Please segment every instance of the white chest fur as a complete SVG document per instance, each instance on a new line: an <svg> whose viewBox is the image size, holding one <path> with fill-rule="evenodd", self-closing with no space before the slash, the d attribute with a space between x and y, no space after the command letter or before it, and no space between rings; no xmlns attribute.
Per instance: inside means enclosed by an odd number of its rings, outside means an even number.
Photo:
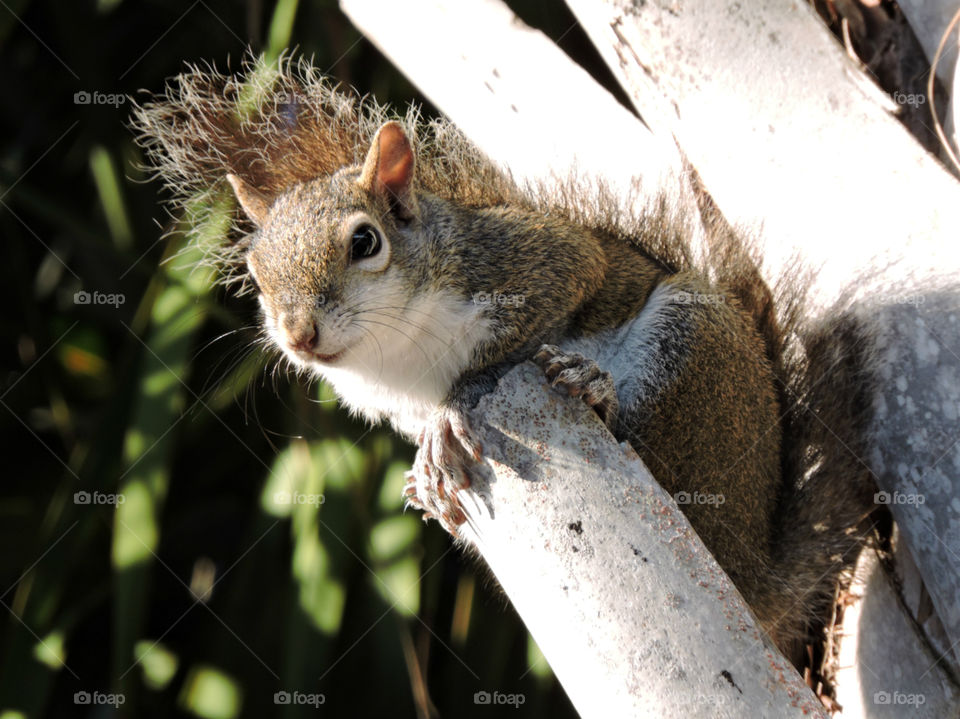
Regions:
<svg viewBox="0 0 960 719"><path fill-rule="evenodd" d="M367 325L364 340L350 349L335 367L320 366L314 367L333 387L347 408L373 422L387 419L401 432L412 438L417 435L430 414L445 397L455 381L467 368L479 343L492 338L491 322L485 317L482 306L441 291L422 294L403 309L371 319Z"/></svg>

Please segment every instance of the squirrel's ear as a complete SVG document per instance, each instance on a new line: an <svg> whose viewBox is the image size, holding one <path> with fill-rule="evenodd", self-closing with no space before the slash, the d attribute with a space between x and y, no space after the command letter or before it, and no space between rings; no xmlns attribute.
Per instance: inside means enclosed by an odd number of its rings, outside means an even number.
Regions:
<svg viewBox="0 0 960 719"><path fill-rule="evenodd" d="M266 218L270 203L266 196L250 185L238 176L231 173L227 174L226 178L232 187L237 199L247 216L258 228L263 226Z"/></svg>
<svg viewBox="0 0 960 719"><path fill-rule="evenodd" d="M363 166L359 182L361 187L372 194L384 197L402 219L410 219L415 212L415 201L413 195L414 154L408 138L399 123L391 121L383 125L379 130L370 147Z"/></svg>

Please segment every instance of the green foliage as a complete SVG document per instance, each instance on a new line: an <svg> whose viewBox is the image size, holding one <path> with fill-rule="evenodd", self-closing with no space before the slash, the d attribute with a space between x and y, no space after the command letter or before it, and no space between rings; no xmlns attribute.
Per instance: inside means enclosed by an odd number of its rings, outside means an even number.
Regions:
<svg viewBox="0 0 960 719"><path fill-rule="evenodd" d="M383 429L360 426L337 407L327 388L298 384L256 343L256 302L217 291L212 274L197 262L203 246L184 246L184 220L164 214L158 183L147 183L127 124L129 107L122 97L143 87L156 91L187 62L238 60L248 44L265 57L264 73L286 47L297 46L319 66L383 101L407 102L413 90L358 34L332 2L132 2L62 3L10 0L0 11L0 61L5 97L0 116L0 232L4 236L3 353L0 416L5 451L0 516L0 718L104 716L114 707L130 717L421 716L430 701L446 716L491 716L497 710L472 703L475 691L523 692L527 703L515 715L574 714L522 625L436 526L403 511L399 492L413 449ZM199 244L219 242L233 210L232 198L223 196L206 209Z"/></svg>

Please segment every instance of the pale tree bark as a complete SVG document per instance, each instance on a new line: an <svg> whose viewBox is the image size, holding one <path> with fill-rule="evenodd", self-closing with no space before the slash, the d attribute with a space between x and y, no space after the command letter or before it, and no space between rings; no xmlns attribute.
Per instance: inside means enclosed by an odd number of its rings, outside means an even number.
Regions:
<svg viewBox="0 0 960 719"><path fill-rule="evenodd" d="M818 716L819 704L786 661L764 643L742 599L676 508L635 457L629 458L597 421L585 420L581 405L572 401L558 414L557 401L528 367L525 382L513 374L490 401L495 409L475 419L475 427L486 428L485 451L497 473L492 484L477 483L481 503L474 506L466 533L494 571L582 715L679 717ZM602 178L611 187L628 195L639 175L650 193L680 183L680 158L671 143L654 143L650 132L540 34L523 27L498 2L433 5L343 3L356 23L494 158L498 158L522 181L541 181L576 173L582 178ZM532 426L528 419L546 411L557 420ZM530 447L543 447L555 459L542 463ZM431 26L425 35L412 36L416 25ZM420 51L427 34L432 38L429 54ZM611 131L597 133L600 122Z"/></svg>
<svg viewBox="0 0 960 719"><path fill-rule="evenodd" d="M569 178L572 172L586 183L598 180L627 201L638 185L646 198L662 187L688 194L677 147L659 138L541 33L524 26L503 3L496 1L434 2L423 0L402 3L342 1L343 9L366 35L449 117L484 151L523 184Z"/></svg>
<svg viewBox="0 0 960 719"><path fill-rule="evenodd" d="M715 718L824 716L817 701L789 663L764 639L737 590L710 555L670 496L657 484L629 445L618 445L595 414L578 401L551 390L538 367L527 363L507 374L495 393L484 398L471 419L483 436L485 461L490 471L477 480L465 500L469 520L462 530L466 540L478 549L517 609L581 716L602 719L612 717Z"/></svg>
<svg viewBox="0 0 960 719"><path fill-rule="evenodd" d="M826 317L841 312L856 314L871 325L880 362L875 421L864 463L875 475L903 532L903 547L913 555L953 649L944 658L956 676L960 629L960 336L958 285L960 274L960 186L894 119L884 96L861 76L806 4L775 0L747 5L700 0L685 2L681 12L672 5L573 0L569 3L630 94L642 116L653 111L677 138L729 220L760 227L769 280L789 266L785 258L797 253L807 266L817 268L814 311ZM898 674L895 657L890 658L891 685Z"/></svg>
<svg viewBox="0 0 960 719"><path fill-rule="evenodd" d="M795 259L816 270L811 292L813 320L848 312L871 324L880 363L870 454L862 459L891 498L891 509L903 532L902 549L914 558L949 646L960 639L960 479L960 306L957 296L960 191L956 182L910 138L892 116L894 104L859 73L805 3L768 0L749 4L703 0L634 3L573 0L569 3L632 99L644 122L636 123L539 34L523 26L498 2L412 2L402 6L344 0L344 8L360 28L450 117L488 153L524 179L563 176L565 167L586 175L609 176L617 189L627 186L631 175L642 175L649 187L681 177L674 137L729 221L755 231L763 247L768 282L795 270ZM592 631L585 605L550 620L536 616L556 592L555 582L510 580L525 567L494 556L497 539L537 528L539 520L565 516L553 483L539 484L535 504L528 495L496 492L511 485L498 477L490 492L495 517L480 525L481 549L498 575L582 713L597 710L604 698L590 692L588 683L609 686L591 675L580 690L574 670L563 670L563 638ZM688 611L707 618L716 609L671 561L655 576L624 585L619 574L589 573L605 600L603 617L616 617L615 607L630 599L641 609L667 601L663 586L679 587ZM664 655L694 658L680 669L687 680L698 661L718 670L723 664L722 640L693 631L662 631L657 645L627 624L620 637L638 657L669 647ZM930 644L922 629L885 637L912 650L891 654L882 666L857 668L877 673L870 683L851 678L849 691L863 693L868 686L903 692L912 689L897 684L906 657L922 656ZM661 671L660 684L638 686L624 664L621 679L647 700L677 701L677 684ZM925 711L940 711L956 700L935 687L950 685L947 668L931 665ZM564 576L560 544L543 542L524 561ZM628 513L620 513L605 537L630 536L644 528L620 523ZM596 640L580 664L609 661ZM522 444L531 426L522 423L501 429ZM862 716L883 716L878 704L865 702ZM604 517L614 509L590 505L591 516ZM788 716L778 709L740 716ZM770 671L762 670L760 685L772 688ZM583 619L572 633L563 622ZM940 662L956 661L956 646Z"/></svg>

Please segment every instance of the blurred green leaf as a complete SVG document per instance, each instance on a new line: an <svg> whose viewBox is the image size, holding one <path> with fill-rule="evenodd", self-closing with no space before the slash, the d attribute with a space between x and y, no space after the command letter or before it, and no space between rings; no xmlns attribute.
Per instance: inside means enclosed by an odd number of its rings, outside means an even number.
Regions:
<svg viewBox="0 0 960 719"><path fill-rule="evenodd" d="M158 549L160 537L160 515L168 490L174 427L184 406L186 378L189 370L188 358L194 335L203 321L204 312L196 303L197 293L208 291L212 283L212 272L208 267L198 271L203 253L198 245L189 245L180 252L176 260L165 265L166 288L157 295L152 307L150 328L146 339L135 338L142 347L142 366L134 411L127 433L124 449L125 472L118 491L127 500L117 506L115 514L112 560L116 576L116 602L113 664L115 677L124 677L122 691L131 698L135 694L134 675L127 671L134 659L134 643L142 633L149 595L149 568ZM223 201L210 212L208 223L219 228L232 206ZM200 237L211 230L201 227Z"/></svg>
<svg viewBox="0 0 960 719"><path fill-rule="evenodd" d="M160 471L150 476L141 473L121 485L124 501L122 510L118 508L116 520L117 526L113 547L113 566L120 571L127 570L149 561L158 544L159 536L157 499L166 487L166 478Z"/></svg>
<svg viewBox="0 0 960 719"><path fill-rule="evenodd" d="M208 719L232 719L239 715L242 702L242 689L236 680L217 668L202 665L192 668L185 682L180 699L181 706L194 715Z"/></svg>
<svg viewBox="0 0 960 719"><path fill-rule="evenodd" d="M64 645L64 637L62 631L55 631L38 641L34 648L34 657L39 661L51 668L57 670L63 666L66 657Z"/></svg>
<svg viewBox="0 0 960 719"><path fill-rule="evenodd" d="M141 666L146 686L156 691L163 690L170 682L176 673L179 663L176 655L160 643L148 640L141 640L136 643L134 650L138 662Z"/></svg>
<svg viewBox="0 0 960 719"><path fill-rule="evenodd" d="M376 570L376 579L371 581L374 589L394 612L404 617L411 618L417 615L420 605L420 572L419 563L412 557L407 557L393 561L387 565L380 567Z"/></svg>
<svg viewBox="0 0 960 719"><path fill-rule="evenodd" d="M291 447L295 454L299 454L301 458L296 486L301 487L291 496L292 508L292 532L294 540L294 550L292 564L293 573L298 582L301 607L311 618L319 630L327 634L332 634L339 630L346 598L346 591L341 581L335 576L328 549L319 536L318 508L325 499L323 491L328 474L317 460L319 452L311 452L306 444L298 441Z"/></svg>
<svg viewBox="0 0 960 719"><path fill-rule="evenodd" d="M391 512L403 507L403 501L402 492L406 482L405 475L409 468L408 463L401 461L394 461L387 467L378 495L377 506L383 512Z"/></svg>
<svg viewBox="0 0 960 719"><path fill-rule="evenodd" d="M421 521L410 514L390 517L379 522L374 526L370 534L371 557L375 562L387 563L392 561L409 550L419 539Z"/></svg>
<svg viewBox="0 0 960 719"><path fill-rule="evenodd" d="M269 29L266 56L270 62L275 61L283 51L290 47L290 40L299 0L278 0L274 12Z"/></svg>
<svg viewBox="0 0 960 719"><path fill-rule="evenodd" d="M536 642L531 635L528 635L527 646L527 662L530 669L531 673L541 679L546 679L552 677L552 671L545 657Z"/></svg>
<svg viewBox="0 0 960 719"><path fill-rule="evenodd" d="M90 167L99 196L103 211L107 221L114 243L118 250L125 252L132 247L133 233L121 192L121 188L115 165L108 150L101 145L97 145L90 151Z"/></svg>
<svg viewBox="0 0 960 719"><path fill-rule="evenodd" d="M325 484L331 491L345 491L354 483L362 479L365 475L365 468L366 458L357 444L344 437L322 439L318 442L313 454L316 459L318 468Z"/></svg>

